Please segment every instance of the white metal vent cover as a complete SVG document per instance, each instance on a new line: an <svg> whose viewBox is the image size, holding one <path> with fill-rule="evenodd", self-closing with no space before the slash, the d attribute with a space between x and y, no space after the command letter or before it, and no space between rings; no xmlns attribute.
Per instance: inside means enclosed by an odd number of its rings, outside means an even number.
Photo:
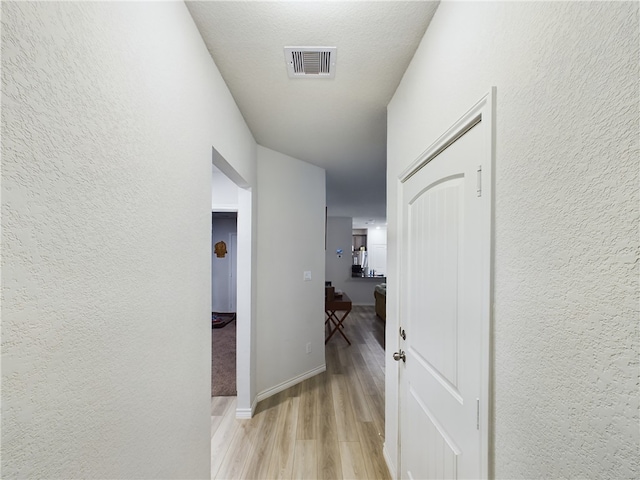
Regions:
<svg viewBox="0 0 640 480"><path fill-rule="evenodd" d="M335 68L337 47L284 47L285 53L285 59L289 76L291 78L335 78Z"/></svg>

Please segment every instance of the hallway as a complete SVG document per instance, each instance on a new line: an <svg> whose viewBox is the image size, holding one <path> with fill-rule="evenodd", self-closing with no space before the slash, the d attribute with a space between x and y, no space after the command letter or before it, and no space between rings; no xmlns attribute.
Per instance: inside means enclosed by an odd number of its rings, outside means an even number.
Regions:
<svg viewBox="0 0 640 480"><path fill-rule="evenodd" d="M375 316L373 307L355 306L345 324L345 332L352 343L351 347L340 337L333 337L326 347L327 371L258 403L255 416L250 420L235 420L235 397L212 397L211 420L211 470L213 479L271 479L275 478L296 479L381 479L390 478L382 453L384 425L384 322Z"/></svg>

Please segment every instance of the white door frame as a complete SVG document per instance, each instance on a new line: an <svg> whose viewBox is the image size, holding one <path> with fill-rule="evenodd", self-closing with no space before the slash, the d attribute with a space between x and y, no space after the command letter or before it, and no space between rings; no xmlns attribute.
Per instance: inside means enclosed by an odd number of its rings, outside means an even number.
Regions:
<svg viewBox="0 0 640 480"><path fill-rule="evenodd" d="M225 159L216 149L212 146L212 163L238 187L238 200L237 205L227 206L226 211L237 211L237 243L236 258L237 264L236 289L236 377L237 395L236 418L243 419L251 419L257 405L255 380L256 376L255 339L255 273L252 268L255 263L255 236L254 225L256 212L254 204L255 200L251 186ZM218 209L212 205L212 210Z"/></svg>
<svg viewBox="0 0 640 480"><path fill-rule="evenodd" d="M236 233L229 233L229 251L230 255L229 276L229 312L236 312L237 304L237 224L236 226Z"/></svg>
<svg viewBox="0 0 640 480"><path fill-rule="evenodd" d="M487 197L483 214L483 231L480 240L482 247L482 268L483 274L481 328L481 388L479 412L479 422L481 437L481 474L483 478L490 478L493 474L493 463L490 457L490 445L493 434L493 425L491 421L492 403L491 390L493 382L492 355L493 268L494 202L495 126L495 112L496 88L492 87L490 91L433 143L407 168L399 175L397 193L398 245L402 247L406 235L403 217L403 184L417 172L478 123L486 122L484 145L482 151L477 154L482 157L482 167L478 181L479 195ZM397 406L398 444L396 465L397 469L396 478L400 477L402 472L401 453L402 426L400 418L401 396L405 394L401 390L400 376L398 376L398 401ZM404 252L399 247L398 265L402 265ZM402 318L399 318L399 325L402 326ZM402 308L399 299L400 313Z"/></svg>

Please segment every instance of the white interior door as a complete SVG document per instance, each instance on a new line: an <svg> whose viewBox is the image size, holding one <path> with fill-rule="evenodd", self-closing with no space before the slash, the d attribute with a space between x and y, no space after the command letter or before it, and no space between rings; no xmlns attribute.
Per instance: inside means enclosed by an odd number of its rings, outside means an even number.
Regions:
<svg viewBox="0 0 640 480"><path fill-rule="evenodd" d="M403 229L400 312L401 327L406 333L406 340L400 340L400 348L405 351L406 362L400 362L400 457L402 478L424 479L481 478L486 476L486 445L487 431L488 365L486 361L488 344L486 297L488 292L490 250L486 244L490 215L491 202L488 187L483 197L479 170L490 171L491 154L485 155L487 148L486 122L479 121L469 130L464 130L434 156L429 162L406 179L402 185L402 217Z"/></svg>

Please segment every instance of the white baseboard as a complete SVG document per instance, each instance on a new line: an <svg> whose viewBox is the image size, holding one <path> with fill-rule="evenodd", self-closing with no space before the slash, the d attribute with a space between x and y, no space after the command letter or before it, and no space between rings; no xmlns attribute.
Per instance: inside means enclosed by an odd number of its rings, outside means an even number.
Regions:
<svg viewBox="0 0 640 480"><path fill-rule="evenodd" d="M386 443L383 443L383 456L384 458L390 473L392 480L396 480L397 476L396 473L396 468L390 458L386 448Z"/></svg>
<svg viewBox="0 0 640 480"><path fill-rule="evenodd" d="M236 409L236 419L251 419L252 417L253 411L252 413L252 408L240 408Z"/></svg>
<svg viewBox="0 0 640 480"><path fill-rule="evenodd" d="M309 378L326 371L326 363L318 367L275 386L259 393L256 398L256 403L272 396Z"/></svg>
<svg viewBox="0 0 640 480"><path fill-rule="evenodd" d="M254 398L254 399L250 408L237 408L236 411L236 419L251 419L254 415L257 404L258 403L257 398Z"/></svg>

